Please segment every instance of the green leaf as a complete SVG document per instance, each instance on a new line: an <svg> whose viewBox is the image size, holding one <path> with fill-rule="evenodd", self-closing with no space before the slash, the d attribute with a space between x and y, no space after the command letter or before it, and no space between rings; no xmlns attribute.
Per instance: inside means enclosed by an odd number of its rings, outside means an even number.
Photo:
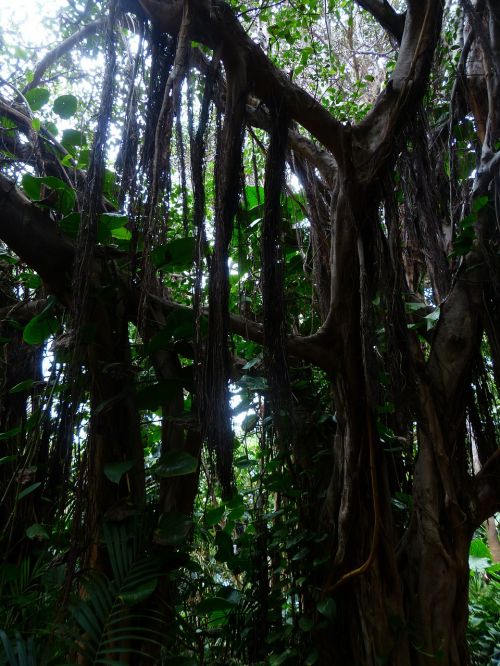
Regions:
<svg viewBox="0 0 500 666"><path fill-rule="evenodd" d="M19 500L25 497L33 492L40 486L41 486L41 482L37 482L32 484L23 490L18 494L18 500Z"/></svg>
<svg viewBox="0 0 500 666"><path fill-rule="evenodd" d="M169 314L161 331L154 336L146 346L147 353L152 353L161 349L168 349L172 343L179 340L190 339L194 337L195 331L195 326L194 317L192 311L187 309L175 310Z"/></svg>
<svg viewBox="0 0 500 666"><path fill-rule="evenodd" d="M237 605L238 601L234 601L233 599L220 597L221 596L215 596L204 600L199 603L196 609L196 613L199 615L205 615L213 612L222 611L226 611L231 610Z"/></svg>
<svg viewBox="0 0 500 666"><path fill-rule="evenodd" d="M125 241L129 241L132 237L132 233L126 228L119 228L111 230L111 236L115 239Z"/></svg>
<svg viewBox="0 0 500 666"><path fill-rule="evenodd" d="M20 280L27 288L34 289L39 289L42 285L42 281L39 275L33 272L25 271L18 276Z"/></svg>
<svg viewBox="0 0 500 666"><path fill-rule="evenodd" d="M193 236L174 240L166 244L156 247L151 254L152 261L155 266L163 271L178 271L187 270L191 268L194 261L196 240Z"/></svg>
<svg viewBox="0 0 500 666"><path fill-rule="evenodd" d="M21 180L23 189L26 195L32 200L39 200L41 197L41 178L34 177L30 174L24 174Z"/></svg>
<svg viewBox="0 0 500 666"><path fill-rule="evenodd" d="M207 510L205 514L205 524L207 527L211 527L219 523L224 515L225 511L225 506L220 506L218 507L213 507Z"/></svg>
<svg viewBox="0 0 500 666"><path fill-rule="evenodd" d="M258 464L257 460L251 459L246 457L246 456L242 456L234 460L234 465L240 469L247 469L255 466Z"/></svg>
<svg viewBox="0 0 500 666"><path fill-rule="evenodd" d="M215 541L215 545L217 546L217 550L216 559L221 562L227 562L231 560L234 556L233 547L233 543L230 535L222 531L216 532Z"/></svg>
<svg viewBox="0 0 500 666"><path fill-rule="evenodd" d="M491 553L487 545L480 539L473 539L470 544L469 555L475 557L481 558L482 557L487 558L491 560L492 558Z"/></svg>
<svg viewBox="0 0 500 666"><path fill-rule="evenodd" d="M45 128L48 132L54 136L58 136L59 130L55 123L48 121L49 122L45 122Z"/></svg>
<svg viewBox="0 0 500 666"><path fill-rule="evenodd" d="M186 452L180 451L171 451L163 455L160 459L159 464L155 470L155 474L163 478L175 477L188 475L196 472L198 465L198 460L193 456Z"/></svg>
<svg viewBox="0 0 500 666"><path fill-rule="evenodd" d="M329 598L324 600L317 603L316 607L319 613L323 615L332 622L333 622L336 616L336 605L333 599Z"/></svg>
<svg viewBox="0 0 500 666"><path fill-rule="evenodd" d="M64 217L60 222L60 226L62 231L71 237L76 239L80 223L80 214L75 212Z"/></svg>
<svg viewBox="0 0 500 666"><path fill-rule="evenodd" d="M50 96L49 90L45 88L37 87L39 88L33 88L25 93L25 97L29 104L30 108L33 112L40 110L48 101Z"/></svg>
<svg viewBox="0 0 500 666"><path fill-rule="evenodd" d="M314 626L314 621L310 618L304 616L299 619L299 623L298 623L301 630L305 632L309 632Z"/></svg>
<svg viewBox="0 0 500 666"><path fill-rule="evenodd" d="M110 231L117 228L124 227L128 222L128 216L120 213L104 213L100 215L99 221L105 228Z"/></svg>
<svg viewBox="0 0 500 666"><path fill-rule="evenodd" d="M244 433L246 434L254 430L259 420L259 415L255 414L249 414L242 420L241 427Z"/></svg>
<svg viewBox="0 0 500 666"><path fill-rule="evenodd" d="M179 512L164 513L160 516L159 525L155 533L155 542L164 545L178 546L184 542L190 532L192 525L192 521L186 515Z"/></svg>
<svg viewBox="0 0 500 666"><path fill-rule="evenodd" d="M41 122L39 118L32 118L31 121L31 125L32 129L36 131L36 132L40 131L41 126Z"/></svg>
<svg viewBox="0 0 500 666"><path fill-rule="evenodd" d="M10 394L12 394L24 392L30 390L35 382L35 380L33 379L27 379L12 387L9 391Z"/></svg>
<svg viewBox="0 0 500 666"><path fill-rule="evenodd" d="M253 376L247 375L243 375L237 383L238 387L252 391L264 391L269 389L269 386L265 377Z"/></svg>
<svg viewBox="0 0 500 666"><path fill-rule="evenodd" d="M45 540L49 538L49 535L47 531L41 524L35 523L26 529L26 536L30 539L40 539Z"/></svg>
<svg viewBox="0 0 500 666"><path fill-rule="evenodd" d="M304 547L299 551L292 557L292 561L297 561L303 559L309 554L310 550L308 547Z"/></svg>
<svg viewBox="0 0 500 666"><path fill-rule="evenodd" d="M0 249L0 261L4 262L11 265L16 265L20 260L8 251L3 249Z"/></svg>
<svg viewBox="0 0 500 666"><path fill-rule="evenodd" d="M135 461L124 461L122 462L109 463L104 466L103 471L105 475L112 483L119 484L122 477L125 474L135 465Z"/></svg>
<svg viewBox="0 0 500 666"><path fill-rule="evenodd" d="M62 145L70 152L72 152L72 148L80 146L83 146L87 144L87 138L84 132L69 128L64 130L61 141Z"/></svg>
<svg viewBox="0 0 500 666"><path fill-rule="evenodd" d="M8 440L9 439L15 436L21 432L21 426L17 426L13 428L0 434L0 441Z"/></svg>
<svg viewBox="0 0 500 666"><path fill-rule="evenodd" d="M23 333L23 340L28 344L33 345L37 345L41 344L52 335L56 333L59 327L59 323L55 317L43 311L42 313L34 317L25 327Z"/></svg>
<svg viewBox="0 0 500 666"><path fill-rule="evenodd" d="M78 103L77 98L73 95L69 94L60 96L55 100L53 106L53 110L58 116L62 118L67 119L73 116L76 112Z"/></svg>
<svg viewBox="0 0 500 666"><path fill-rule="evenodd" d="M312 666L318 662L319 656L317 649L313 649L307 656L304 662L305 666Z"/></svg>
<svg viewBox="0 0 500 666"><path fill-rule="evenodd" d="M472 213L476 213L486 206L488 203L489 199L488 195L484 195L478 197L473 200L472 205Z"/></svg>
<svg viewBox="0 0 500 666"><path fill-rule="evenodd" d="M291 655L291 650L287 649L279 655L271 655L270 658L269 662L270 666L281 666L281 664L283 664L288 660Z"/></svg>
<svg viewBox="0 0 500 666"><path fill-rule="evenodd" d="M118 205L116 198L117 193L116 174L112 171L108 169L105 169L103 177L103 192L113 204L117 207Z"/></svg>
<svg viewBox="0 0 500 666"><path fill-rule="evenodd" d="M137 405L139 409L157 410L163 405L167 403L173 398L177 396L180 389L182 389L182 381L175 379L170 380L166 380L141 388L137 392Z"/></svg>
<svg viewBox="0 0 500 666"><path fill-rule="evenodd" d="M427 330L430 330L435 327L438 321L439 321L440 313L440 308L439 306L424 318L427 322Z"/></svg>
<svg viewBox="0 0 500 666"><path fill-rule="evenodd" d="M156 588L158 581L157 577L144 582L132 590L123 590L119 596L122 601L128 605L134 605L142 602L149 598Z"/></svg>
<svg viewBox="0 0 500 666"><path fill-rule="evenodd" d="M246 210L251 209L258 205L262 205L264 202L264 188L259 186L260 187L252 186L245 186L245 198L247 203Z"/></svg>
<svg viewBox="0 0 500 666"><path fill-rule="evenodd" d="M60 179L54 176L38 177L31 176L29 173L22 176L22 183L24 191L29 198L35 201L40 201L42 198L42 186L44 185L57 194L56 200L50 205L64 215L69 214L74 208L76 197L74 190L66 183Z"/></svg>
<svg viewBox="0 0 500 666"><path fill-rule="evenodd" d="M99 225L99 234L100 238L109 235L118 240L130 240L132 236L131 232L124 226L129 222L128 216L117 213L105 213L100 216Z"/></svg>

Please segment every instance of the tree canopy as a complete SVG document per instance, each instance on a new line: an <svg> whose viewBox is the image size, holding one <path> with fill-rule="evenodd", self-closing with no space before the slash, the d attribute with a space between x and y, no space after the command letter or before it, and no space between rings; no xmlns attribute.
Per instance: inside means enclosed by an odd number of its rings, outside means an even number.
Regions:
<svg viewBox="0 0 500 666"><path fill-rule="evenodd" d="M22 26L4 25L0 32L0 337L3 353L0 395L0 594L2 602L0 638L6 664L319 664L411 666L493 664L500 635L499 545L494 514L500 510L500 264L500 8L495 0L279 0L272 2L209 0L62 0L56 12L39 16L47 46L26 42Z"/></svg>

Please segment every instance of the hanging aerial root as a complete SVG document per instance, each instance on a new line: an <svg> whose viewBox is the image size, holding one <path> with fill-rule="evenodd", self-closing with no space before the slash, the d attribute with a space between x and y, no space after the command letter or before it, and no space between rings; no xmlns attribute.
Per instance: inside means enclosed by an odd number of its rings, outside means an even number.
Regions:
<svg viewBox="0 0 500 666"><path fill-rule="evenodd" d="M168 227L168 210L159 210L160 196L163 190L165 195L164 199L168 203L170 198L171 182L171 143L174 118L175 112L180 113L180 100L182 83L184 79L187 67L189 50L189 32L190 26L189 3L185 3L181 25L177 40L175 58L164 88L162 102L156 123L153 156L149 166L149 190L143 229L144 246L143 255L143 273L141 283L142 290L139 308L139 322L143 321L148 293L155 291L155 270L150 259L150 252L156 242L162 243Z"/></svg>
<svg viewBox="0 0 500 666"><path fill-rule="evenodd" d="M106 63L98 119L87 176L83 200L83 214L78 236L73 281L73 311L74 327L77 337L85 319L85 311L91 272L90 268L97 239L98 218L102 208L102 188L105 165L106 146L112 114L115 79L116 57L115 28L117 5L116 0L110 0L108 18L106 22L105 39L105 45Z"/></svg>
<svg viewBox="0 0 500 666"><path fill-rule="evenodd" d="M290 421L292 412L290 385L286 349L285 309L284 288L284 261L281 248L281 232L282 228L281 199L285 178L285 169L289 122L288 112L282 99L268 101L272 122L269 148L266 161L264 195L264 213L261 242L262 262L262 281L265 360L271 388L275 423L282 439L286 439L291 430Z"/></svg>
<svg viewBox="0 0 500 666"><path fill-rule="evenodd" d="M232 489L232 463L233 435L230 419L229 391L230 361L228 347L229 323L229 286L228 251L233 229L233 220L237 210L240 190L245 113L247 94L245 62L236 58L226 66L227 78L227 95L223 128L217 141L216 177L215 241L209 276L209 317L208 334L201 413L205 425L209 448L215 451L217 472L225 497L230 496Z"/></svg>
<svg viewBox="0 0 500 666"><path fill-rule="evenodd" d="M348 582L366 573L372 565L374 561L380 535L380 511L377 476L376 463L375 439L373 431L373 427L370 415L366 408L366 423L367 443L369 448L370 470L374 519L371 547L367 558L361 565L347 572L334 582L331 576L328 579L322 593L323 598L332 594Z"/></svg>

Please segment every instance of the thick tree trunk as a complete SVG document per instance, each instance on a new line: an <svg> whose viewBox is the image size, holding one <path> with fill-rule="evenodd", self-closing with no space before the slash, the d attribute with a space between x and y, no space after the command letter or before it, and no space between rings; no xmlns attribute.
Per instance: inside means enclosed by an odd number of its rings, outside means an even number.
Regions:
<svg viewBox="0 0 500 666"><path fill-rule="evenodd" d="M106 559L98 541L103 519L119 521L134 515L144 507L145 501L144 453L140 428L139 413L135 398L134 378L131 365L127 319L124 301L119 285L113 283L90 300L88 324L84 332L89 338L87 355L90 384L90 429L87 456L88 475L87 479L86 528L90 546L86 560L89 568L106 570ZM130 462L132 467L122 475L119 483L112 482L105 474L106 464Z"/></svg>

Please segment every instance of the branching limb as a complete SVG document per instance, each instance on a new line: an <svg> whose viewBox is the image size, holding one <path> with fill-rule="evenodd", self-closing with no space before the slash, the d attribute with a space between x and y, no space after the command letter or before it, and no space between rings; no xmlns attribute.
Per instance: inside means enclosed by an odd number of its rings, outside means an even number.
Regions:
<svg viewBox="0 0 500 666"><path fill-rule="evenodd" d="M397 13L387 0L356 0L358 5L370 13L387 32L399 43L401 43L405 21L405 15Z"/></svg>
<svg viewBox="0 0 500 666"><path fill-rule="evenodd" d="M41 81L44 74L55 62L68 52L77 44L90 35L98 31L105 23L106 19L104 17L88 24L62 42L44 56L37 66L34 73L32 81L25 86L22 93L25 93L31 89L37 87Z"/></svg>
<svg viewBox="0 0 500 666"><path fill-rule="evenodd" d="M365 181L373 181L394 152L394 141L414 113L409 113L421 100L425 90L440 32L443 12L443 0L426 0L409 4L398 59L392 76L385 90L378 98L369 114L353 129L355 142L359 147L358 155L363 156L357 166L358 175Z"/></svg>

